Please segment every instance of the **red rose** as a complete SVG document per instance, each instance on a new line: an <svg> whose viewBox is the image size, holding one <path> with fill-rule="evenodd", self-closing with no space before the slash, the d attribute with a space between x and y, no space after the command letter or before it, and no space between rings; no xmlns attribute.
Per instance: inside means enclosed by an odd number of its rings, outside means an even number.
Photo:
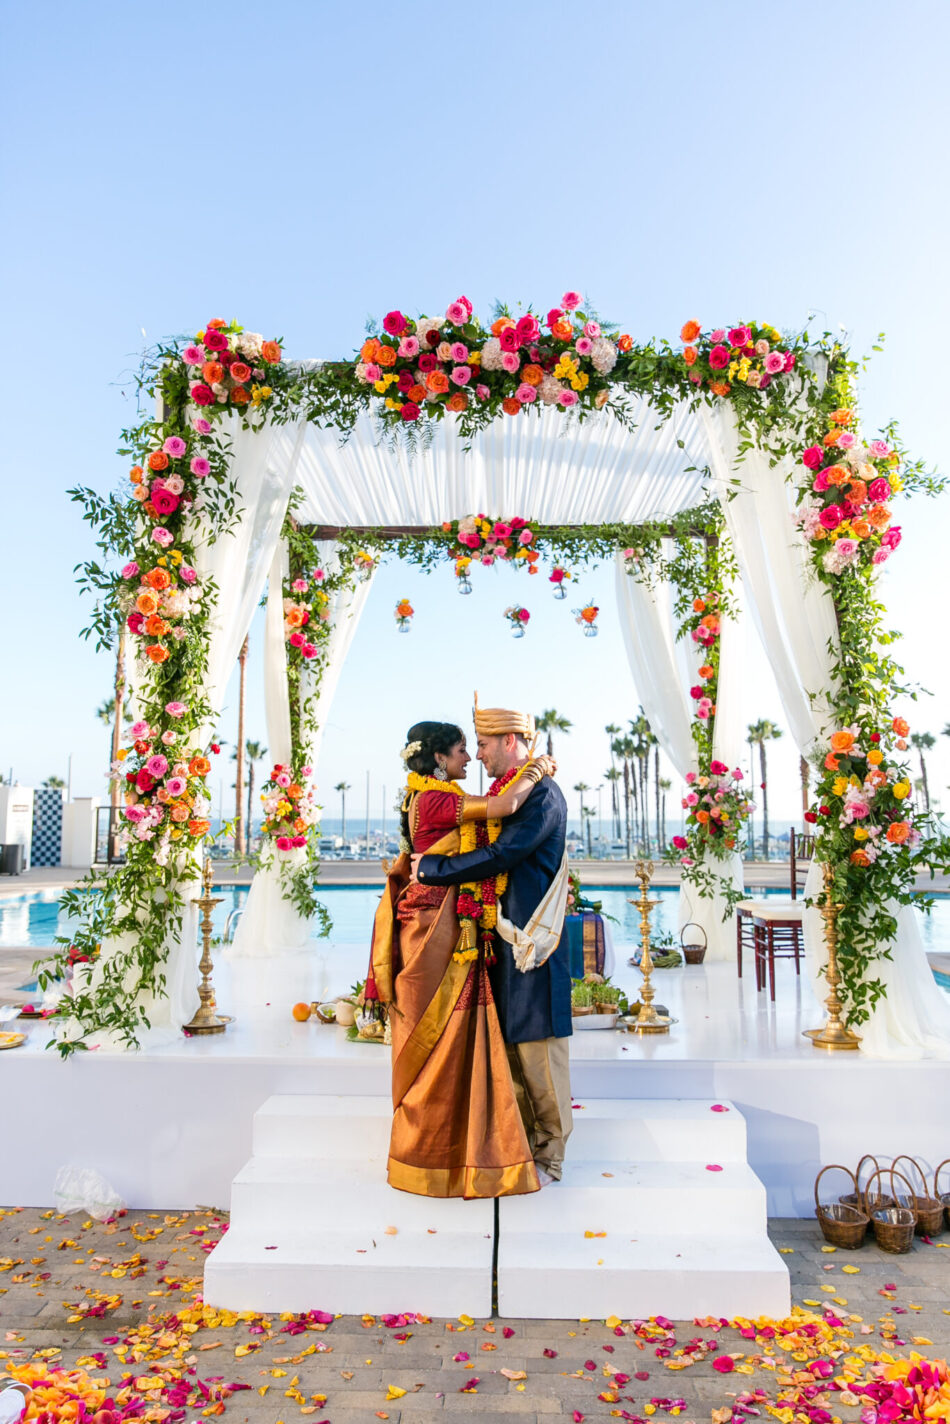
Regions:
<svg viewBox="0 0 950 1424"><path fill-rule="evenodd" d="M515 352L518 350L520 343L516 327L506 327L500 333L499 340L502 350L506 351Z"/></svg>
<svg viewBox="0 0 950 1424"><path fill-rule="evenodd" d="M205 348L210 351L223 351L227 350L229 345L227 337L217 329L210 329L206 331L204 342Z"/></svg>
<svg viewBox="0 0 950 1424"><path fill-rule="evenodd" d="M406 319L404 315L396 309L386 314L383 321L384 330L388 333L395 336L400 336L406 331Z"/></svg>
<svg viewBox="0 0 950 1424"><path fill-rule="evenodd" d="M210 387L203 383L199 383L191 387L190 393L192 401L200 406L206 406L212 404L215 398L213 392Z"/></svg>
<svg viewBox="0 0 950 1424"><path fill-rule="evenodd" d="M721 344L712 348L709 355L709 364L712 369L724 369L729 363L730 353L728 348Z"/></svg>
<svg viewBox="0 0 950 1424"><path fill-rule="evenodd" d="M151 499L156 511L159 516L165 516L171 514L178 508L179 502L178 496L174 495L163 486L153 486Z"/></svg>
<svg viewBox="0 0 950 1424"><path fill-rule="evenodd" d="M435 346L441 341L441 332L437 329L429 329L426 334L426 341L429 346Z"/></svg>
<svg viewBox="0 0 950 1424"><path fill-rule="evenodd" d="M141 633L144 626L144 619L142 613L135 611L128 615L127 621L127 625L131 632L136 635Z"/></svg>
<svg viewBox="0 0 950 1424"><path fill-rule="evenodd" d="M420 414L420 407L414 402L408 401L401 407L400 414L403 421L409 422L417 420Z"/></svg>
<svg viewBox="0 0 950 1424"><path fill-rule="evenodd" d="M155 780L144 768L138 772L135 781L136 787L139 792L146 793L152 790L155 785Z"/></svg>
<svg viewBox="0 0 950 1424"><path fill-rule="evenodd" d="M812 811L808 811L804 813L804 820L810 824L814 824L817 823L818 818L816 813Z"/></svg>
<svg viewBox="0 0 950 1424"><path fill-rule="evenodd" d="M821 805L819 808L819 815L826 816L830 815L830 808L826 805Z"/></svg>
<svg viewBox="0 0 950 1424"><path fill-rule="evenodd" d="M407 370L403 370L398 377L397 386L400 391L404 393L409 391L415 382L411 371Z"/></svg>
<svg viewBox="0 0 950 1424"><path fill-rule="evenodd" d="M558 308L553 308L548 313L546 319L546 323L550 330L556 324L564 314L562 309Z"/></svg>
<svg viewBox="0 0 950 1424"><path fill-rule="evenodd" d="M427 352L420 355L418 363L419 370L424 373L429 373L435 370L438 364L435 354Z"/></svg>
<svg viewBox="0 0 950 1424"><path fill-rule="evenodd" d="M871 734L869 740L873 743L880 743L880 734L875 732Z"/></svg>

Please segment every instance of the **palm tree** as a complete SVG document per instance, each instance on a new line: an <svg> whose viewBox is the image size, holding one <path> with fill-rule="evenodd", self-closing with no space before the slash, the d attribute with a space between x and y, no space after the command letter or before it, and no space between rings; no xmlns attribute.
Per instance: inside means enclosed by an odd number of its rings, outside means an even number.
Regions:
<svg viewBox="0 0 950 1424"><path fill-rule="evenodd" d="M587 857L592 859L592 848L591 827L596 811L593 806L585 806L582 810L582 816L586 826Z"/></svg>
<svg viewBox="0 0 950 1424"><path fill-rule="evenodd" d="M334 790L341 794L341 836L345 847L346 835L345 808L345 795L347 790L351 789L350 784L342 781L335 785Z"/></svg>
<svg viewBox="0 0 950 1424"><path fill-rule="evenodd" d="M635 752L635 745L631 737L616 738L613 744L613 751L621 759L624 793L625 849L627 859L631 859L632 851L631 793L635 794L635 786L632 782L631 773L631 765Z"/></svg>
<svg viewBox="0 0 950 1424"><path fill-rule="evenodd" d="M609 770L604 772L604 778L610 784L612 816L612 838L619 839L621 833L620 814L620 803L619 784L621 780L621 773L614 763L614 745L612 741L611 746L612 765Z"/></svg>
<svg viewBox="0 0 950 1424"><path fill-rule="evenodd" d="M52 775L44 780L42 784L43 788L63 790L66 786L66 782L60 777L56 775Z"/></svg>
<svg viewBox="0 0 950 1424"><path fill-rule="evenodd" d="M581 835L583 840L585 816L584 794L590 790L590 786L582 781L574 785L573 789L579 793L580 801L580 817Z"/></svg>
<svg viewBox="0 0 950 1424"><path fill-rule="evenodd" d="M658 784L662 795L661 799L660 822L661 827L660 836L660 847L666 847L667 843L667 839L665 822L666 804L666 793L672 788L672 784L671 780L666 778L658 779Z"/></svg>
<svg viewBox="0 0 950 1424"><path fill-rule="evenodd" d="M759 748L762 800L763 829L762 842L764 860L769 860L768 805L767 798L767 768L766 743L781 737L782 731L775 723L768 719L761 719L748 727L748 738L750 745L757 744Z"/></svg>
<svg viewBox="0 0 950 1424"><path fill-rule="evenodd" d="M235 855L243 855L245 850L244 801L245 738L244 734L246 703L246 669L249 641L249 634L244 639L238 658L239 670L239 693L237 739L234 757L236 761L234 847Z"/></svg>
<svg viewBox="0 0 950 1424"><path fill-rule="evenodd" d="M630 728L635 746L635 754L638 764L638 778L639 782L641 829L640 842L641 848L645 853L649 853L650 837L650 829L648 803L649 764L652 746L656 743L649 723L641 706L637 718L630 721Z"/></svg>
<svg viewBox="0 0 950 1424"><path fill-rule="evenodd" d="M604 729L609 739L611 766L612 774L607 778L611 781L612 811L614 828L613 833L614 837L619 838L620 834L619 775L616 771L613 740L621 734L621 726L612 723L606 725Z"/></svg>
<svg viewBox="0 0 950 1424"><path fill-rule="evenodd" d="M557 731L567 734L572 728L573 723L554 709L547 709L536 718L536 725L537 731L546 733L547 741L547 754L553 757L553 732Z"/></svg>
<svg viewBox="0 0 950 1424"><path fill-rule="evenodd" d="M255 764L266 756L267 748L256 741L248 739L245 744L245 753L247 769L247 805L246 828L246 849L250 852L253 836L253 796L255 777Z"/></svg>
<svg viewBox="0 0 950 1424"><path fill-rule="evenodd" d="M920 764L923 796L925 812L930 813L930 800L928 778L924 752L932 749L935 745L935 738L931 733L912 733L909 739L911 744L918 752Z"/></svg>

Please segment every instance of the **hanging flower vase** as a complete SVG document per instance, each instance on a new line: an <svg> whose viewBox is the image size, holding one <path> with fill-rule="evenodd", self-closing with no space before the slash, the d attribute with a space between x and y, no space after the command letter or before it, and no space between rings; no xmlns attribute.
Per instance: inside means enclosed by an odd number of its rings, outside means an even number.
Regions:
<svg viewBox="0 0 950 1424"><path fill-rule="evenodd" d="M513 606L506 609L504 615L511 627L513 637L520 638L524 636L526 626L531 616L527 609L519 606Z"/></svg>
<svg viewBox="0 0 950 1424"><path fill-rule="evenodd" d="M587 605L583 608L573 610L576 622L582 627L585 637L595 637L599 634L596 622L599 612L599 607L595 605Z"/></svg>
<svg viewBox="0 0 950 1424"><path fill-rule="evenodd" d="M598 636L598 628L593 624L589 624L584 629L584 636L590 638Z"/></svg>
<svg viewBox="0 0 950 1424"><path fill-rule="evenodd" d="M557 583L554 589L554 598L558 600L563 600L567 598L567 591L563 584L564 583Z"/></svg>
<svg viewBox="0 0 950 1424"><path fill-rule="evenodd" d="M409 599L403 598L398 601L395 607L394 614L396 620L397 628L400 633L408 633L411 629L411 622L414 615L414 610Z"/></svg>
<svg viewBox="0 0 950 1424"><path fill-rule="evenodd" d="M566 583L571 579L571 575L565 568L555 564L549 577L549 581L555 586L553 592L555 599L560 600L566 599L567 595Z"/></svg>
<svg viewBox="0 0 950 1424"><path fill-rule="evenodd" d="M514 624L512 627L512 636L519 639L525 637L525 629L523 625L519 624Z"/></svg>
<svg viewBox="0 0 950 1424"><path fill-rule="evenodd" d="M473 586L466 572L462 574L457 575L457 591L462 595L470 595L473 591Z"/></svg>

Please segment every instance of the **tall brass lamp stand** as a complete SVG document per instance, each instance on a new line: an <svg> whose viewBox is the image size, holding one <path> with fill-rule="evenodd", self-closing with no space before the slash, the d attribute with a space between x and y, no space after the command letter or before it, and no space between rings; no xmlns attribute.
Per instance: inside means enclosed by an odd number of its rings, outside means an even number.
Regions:
<svg viewBox="0 0 950 1424"><path fill-rule="evenodd" d="M216 1010L214 990L211 979L213 964L211 955L212 919L211 912L214 906L222 902L222 897L211 896L213 874L210 857L205 857L202 880L204 893L194 901L201 909L202 954L198 966L202 976L198 991L200 1005L191 1022L184 1026L189 1034L213 1034L223 1032L233 1019L225 1015L219 1015Z"/></svg>
<svg viewBox="0 0 950 1424"><path fill-rule="evenodd" d="M651 936L650 916L652 910L661 902L648 899L648 890L654 870L654 862L638 860L634 867L634 872L641 885L640 896L628 902L640 909L642 951L640 965L643 981L640 994L641 1004L637 1017L628 1027L632 1033L656 1034L669 1032L670 1026L675 1020L667 1016L659 1014L653 1004L654 992L651 980L653 965L650 948Z"/></svg>
<svg viewBox="0 0 950 1424"><path fill-rule="evenodd" d="M837 919L843 905L835 902L833 889L834 868L828 861L823 864L824 893L821 913L825 922L824 934L828 952L826 975L829 991L826 1001L829 1018L822 1029L803 1031L815 1047L831 1050L857 1050L860 1044L860 1037L848 1028L841 1017L843 1006L837 994L840 977L837 962Z"/></svg>

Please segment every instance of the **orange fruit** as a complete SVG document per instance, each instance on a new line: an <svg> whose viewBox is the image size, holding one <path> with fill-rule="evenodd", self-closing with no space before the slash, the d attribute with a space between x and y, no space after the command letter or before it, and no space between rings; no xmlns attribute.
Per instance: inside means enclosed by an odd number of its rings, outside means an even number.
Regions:
<svg viewBox="0 0 950 1424"><path fill-rule="evenodd" d="M293 1018L299 1022L306 1022L310 1017L311 1011L309 1003L298 1002L294 1005L292 1010Z"/></svg>

